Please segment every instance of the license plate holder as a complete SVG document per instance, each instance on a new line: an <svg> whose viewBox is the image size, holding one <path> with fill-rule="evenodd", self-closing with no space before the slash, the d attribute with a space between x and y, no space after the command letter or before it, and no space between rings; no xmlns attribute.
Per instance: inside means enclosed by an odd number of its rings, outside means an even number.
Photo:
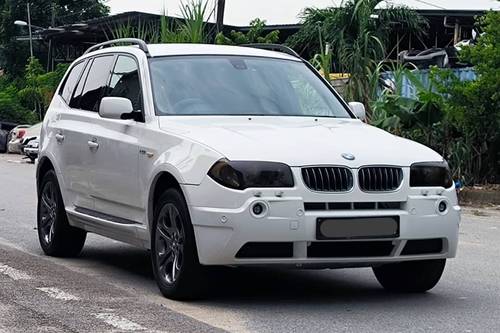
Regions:
<svg viewBox="0 0 500 333"><path fill-rule="evenodd" d="M316 238L319 240L331 240L354 239L366 239L389 238L395 238L399 237L400 223L399 216L384 216L382 217L352 217L330 218L317 218L316 229Z"/></svg>

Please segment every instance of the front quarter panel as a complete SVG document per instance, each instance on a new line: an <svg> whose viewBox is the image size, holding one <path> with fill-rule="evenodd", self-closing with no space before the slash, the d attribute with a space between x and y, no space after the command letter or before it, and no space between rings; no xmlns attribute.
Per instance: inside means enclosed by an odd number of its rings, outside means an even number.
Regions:
<svg viewBox="0 0 500 333"><path fill-rule="evenodd" d="M212 165L223 156L216 152L200 144L173 134L159 130L155 130L146 134L143 140L141 150L141 155L145 155L141 159L140 166L142 176L147 175L146 182L150 184L157 174L164 171L171 173L180 184L199 185Z"/></svg>

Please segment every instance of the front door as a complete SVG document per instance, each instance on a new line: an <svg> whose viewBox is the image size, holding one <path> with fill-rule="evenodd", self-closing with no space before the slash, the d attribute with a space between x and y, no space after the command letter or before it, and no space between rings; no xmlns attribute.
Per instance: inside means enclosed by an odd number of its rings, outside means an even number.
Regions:
<svg viewBox="0 0 500 333"><path fill-rule="evenodd" d="M90 169L89 178L91 195L94 199L95 211L119 218L125 222L143 222L144 210L138 172L139 154L139 141L145 128L144 123L139 121L107 119L98 116L98 120L88 136L89 143L89 149L93 151L93 163ZM136 112L142 112L142 95L138 72L138 66L135 58L125 55L118 55L115 59L114 66L102 96L123 97L130 99Z"/></svg>

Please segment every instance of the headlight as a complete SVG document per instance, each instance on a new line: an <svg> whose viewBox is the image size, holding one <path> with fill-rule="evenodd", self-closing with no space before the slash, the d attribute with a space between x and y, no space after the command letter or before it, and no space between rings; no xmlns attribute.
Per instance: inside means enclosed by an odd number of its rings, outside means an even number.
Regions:
<svg viewBox="0 0 500 333"><path fill-rule="evenodd" d="M451 187L453 183L450 170L446 162L424 162L422 163L416 163L411 165L410 172L410 186L413 187L438 187L436 186L447 188Z"/></svg>
<svg viewBox="0 0 500 333"><path fill-rule="evenodd" d="M267 188L272 187L293 187L294 183L292 173L290 167L286 164L274 162L244 161L229 161L224 159L215 163L209 171L208 175L217 182L222 185L231 188L241 190L248 188L255 187Z"/></svg>

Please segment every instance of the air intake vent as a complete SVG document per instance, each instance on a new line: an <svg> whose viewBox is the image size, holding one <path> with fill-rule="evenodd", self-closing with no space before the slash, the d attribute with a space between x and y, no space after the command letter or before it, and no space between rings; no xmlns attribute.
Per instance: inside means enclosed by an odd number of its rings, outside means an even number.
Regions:
<svg viewBox="0 0 500 333"><path fill-rule="evenodd" d="M236 258L289 258L293 257L293 242L248 242L241 247L236 256Z"/></svg>
<svg viewBox="0 0 500 333"><path fill-rule="evenodd" d="M307 256L310 258L329 258L350 257L348 258L357 257L375 257L390 256L394 246L391 241L347 241L345 242L312 242L310 246L307 249Z"/></svg>
<svg viewBox="0 0 500 333"><path fill-rule="evenodd" d="M380 191L393 191L399 188L402 182L403 178L403 172L401 168L395 167L364 167L359 170L358 176L359 186L361 190L369 192Z"/></svg>
<svg viewBox="0 0 500 333"><path fill-rule="evenodd" d="M328 202L305 202L304 207L306 211L322 211L345 210L396 210L403 209L404 202Z"/></svg>
<svg viewBox="0 0 500 333"><path fill-rule="evenodd" d="M306 186L313 191L330 192L346 192L352 189L353 185L353 177L350 169L343 167L308 167L302 169L302 174L303 180Z"/></svg>

